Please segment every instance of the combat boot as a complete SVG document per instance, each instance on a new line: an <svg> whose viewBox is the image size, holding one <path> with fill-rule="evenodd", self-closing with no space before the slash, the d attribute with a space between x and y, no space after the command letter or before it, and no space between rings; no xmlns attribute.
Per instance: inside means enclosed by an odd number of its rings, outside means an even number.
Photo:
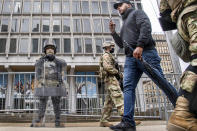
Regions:
<svg viewBox="0 0 197 131"><path fill-rule="evenodd" d="M174 111L170 117L170 119L169 119L167 127L168 131L197 131L197 120L192 113L189 112L189 103L187 99L181 96L179 97L178 97Z"/></svg>
<svg viewBox="0 0 197 131"><path fill-rule="evenodd" d="M100 122L100 127L109 127L114 125L112 124L111 124L108 122Z"/></svg>

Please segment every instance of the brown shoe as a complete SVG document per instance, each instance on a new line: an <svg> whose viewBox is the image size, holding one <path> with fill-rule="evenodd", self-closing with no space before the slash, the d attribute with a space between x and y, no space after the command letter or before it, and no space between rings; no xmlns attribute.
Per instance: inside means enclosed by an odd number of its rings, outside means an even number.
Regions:
<svg viewBox="0 0 197 131"><path fill-rule="evenodd" d="M137 126L141 124L141 121L135 121L136 125Z"/></svg>
<svg viewBox="0 0 197 131"><path fill-rule="evenodd" d="M114 125L112 124L111 124L108 122L100 122L100 127L109 127Z"/></svg>
<svg viewBox="0 0 197 131"><path fill-rule="evenodd" d="M188 109L189 104L188 100L185 98L181 96L179 97L178 97L174 111L170 117L170 119L169 119L167 127L168 131L197 131L197 120L192 113L189 112L189 107Z"/></svg>

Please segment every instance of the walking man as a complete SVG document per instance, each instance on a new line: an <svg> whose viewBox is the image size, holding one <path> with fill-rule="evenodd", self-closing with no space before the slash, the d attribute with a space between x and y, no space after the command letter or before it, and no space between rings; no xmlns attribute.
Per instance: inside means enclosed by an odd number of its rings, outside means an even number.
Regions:
<svg viewBox="0 0 197 131"><path fill-rule="evenodd" d="M141 62L142 56L145 61L149 63L160 76L162 80L166 82L168 86L164 89L162 88L165 93L169 98L173 105L175 106L176 101L178 94L175 88L169 83L165 79L160 64L161 59L158 55L157 51L155 48L155 42L152 37L151 32L152 31L150 21L144 11L140 10L135 10L132 6L129 0L116 0L118 1L114 4L114 8L118 10L118 11L122 17L123 23L120 34L120 36L116 33L115 28L115 24L110 20L109 26L112 36L116 44L121 48L125 48L125 52L126 56L124 70L124 83L123 81L124 89L124 113L122 121L117 125L109 127L113 130L123 130L136 131L136 124L134 120L135 95L135 90L138 82L144 71L157 85L158 81L154 80L150 74L146 70ZM135 50L131 52L131 46Z"/></svg>

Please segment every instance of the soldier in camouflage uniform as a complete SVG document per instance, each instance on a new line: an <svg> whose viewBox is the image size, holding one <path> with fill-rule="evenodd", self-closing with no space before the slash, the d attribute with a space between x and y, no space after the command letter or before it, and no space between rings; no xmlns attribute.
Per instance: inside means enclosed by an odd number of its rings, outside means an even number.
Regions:
<svg viewBox="0 0 197 131"><path fill-rule="evenodd" d="M100 61L100 73L102 78L104 78L106 94L104 106L102 114L100 121L100 126L103 127L109 127L113 125L111 124L109 124L109 119L111 115L113 104L117 108L120 116L122 116L124 111L123 94L119 85L119 83L115 76L115 75L119 75L119 73L117 69L115 67L115 59L112 54L114 52L114 48L115 44L113 42L107 41L103 44L103 47L105 51L103 55L101 56Z"/></svg>
<svg viewBox="0 0 197 131"><path fill-rule="evenodd" d="M168 125L168 130L171 131L197 131L197 99L196 101L197 87L197 0L161 0L160 5L160 13L163 18L168 18L166 17L169 13L170 14L171 20L177 24L178 33L177 35L181 42L183 40L186 44L186 46L181 49L179 54L177 53L183 60L190 63L189 67L186 70L183 74L181 78L181 92L180 90L181 95L177 100L176 107L169 120ZM185 59L187 53L189 55L188 59ZM188 49L185 48L188 46ZM180 41L179 44L181 44Z"/></svg>
<svg viewBox="0 0 197 131"><path fill-rule="evenodd" d="M56 50L56 46L54 42L45 41L44 45L44 51L45 55L38 60L35 65L36 79L36 84L34 94L35 96L39 97L40 102L39 104L39 108L38 115L36 119L32 121L31 127L34 127L41 126L42 121L44 117L48 99L48 97L51 97L53 105L55 116L55 125L56 127L60 127L60 113L61 115L60 106L60 102L61 96L66 96L65 81L66 66L66 62L63 60L57 59L55 56Z"/></svg>

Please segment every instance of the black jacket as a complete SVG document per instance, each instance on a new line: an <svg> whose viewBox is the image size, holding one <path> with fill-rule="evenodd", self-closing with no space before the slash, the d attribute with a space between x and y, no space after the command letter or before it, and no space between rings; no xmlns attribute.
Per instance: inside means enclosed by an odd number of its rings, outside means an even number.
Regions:
<svg viewBox="0 0 197 131"><path fill-rule="evenodd" d="M113 33L112 36L114 39L117 45L121 48L125 47L125 54L128 55L127 48L123 42L124 41L125 41L131 46L135 49L137 47L141 47L145 50L150 50L154 49L155 45L155 42L152 37L151 33L152 29L151 28L151 24L149 19L143 10L135 10L131 8L127 9L123 16L122 14L123 23L120 34L120 37L117 33Z"/></svg>

